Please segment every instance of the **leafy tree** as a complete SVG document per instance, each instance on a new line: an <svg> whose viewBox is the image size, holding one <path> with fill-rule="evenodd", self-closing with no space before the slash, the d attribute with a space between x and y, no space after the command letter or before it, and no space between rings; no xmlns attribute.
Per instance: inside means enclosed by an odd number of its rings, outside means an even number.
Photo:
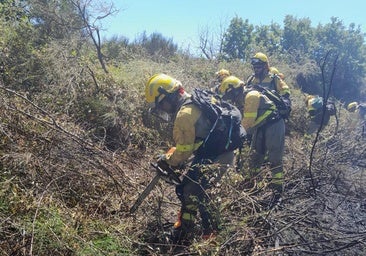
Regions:
<svg viewBox="0 0 366 256"><path fill-rule="evenodd" d="M297 19L290 15L287 15L284 20L284 28L283 33L282 42L281 42L283 50L291 54L296 53L299 55L303 55L309 53L311 49L314 42L314 30L311 26L311 20L308 18Z"/></svg>
<svg viewBox="0 0 366 256"><path fill-rule="evenodd" d="M48 40L70 38L75 33L80 33L82 26L82 20L75 7L69 0L28 0L27 4L29 11L29 17L33 25L38 32L39 40L46 42L50 41Z"/></svg>
<svg viewBox="0 0 366 256"><path fill-rule="evenodd" d="M323 83L329 86L331 74L333 69L333 60L337 57L336 68L332 83L332 95L339 99L346 100L350 100L362 90L362 85L364 80L366 51L365 50L364 34L361 32L360 27L356 27L355 24L351 24L348 29L344 26L342 21L335 17L331 18L331 23L323 25L319 24L317 28L312 28L311 23L309 19L296 19L291 16L286 16L284 23L284 30L281 44L288 57L288 62L295 62L300 65L312 60L316 62L319 69L312 68L310 72L305 71L301 71L297 79L298 84L304 91L315 94L322 94ZM324 78L320 71L320 65L324 60L325 56L329 56L324 69Z"/></svg>
<svg viewBox="0 0 366 256"><path fill-rule="evenodd" d="M30 85L37 84L42 75L42 71L39 69L40 59L34 54L35 48L35 32L34 28L30 22L25 9L24 8L24 1L17 1L9 0L0 2L0 32L1 36L0 45L1 71L2 78L6 85L18 88L22 87L28 89Z"/></svg>
<svg viewBox="0 0 366 256"><path fill-rule="evenodd" d="M356 27L353 23L346 29L343 22L333 17L330 24L323 25L319 25L316 30L316 39L319 43L313 54L312 58L319 62L320 62L327 51L333 52L333 54L338 55L337 67L333 83L334 94L337 98L345 100L353 100L355 96L357 98L358 93L363 84L363 80L365 72L366 48L364 38L365 34L361 33L360 27Z"/></svg>
<svg viewBox="0 0 366 256"><path fill-rule="evenodd" d="M244 60L247 58L247 50L248 46L252 43L253 37L252 33L254 29L254 26L250 24L248 20L243 21L243 18L236 17L231 20L229 27L224 35L223 46L223 51L224 59L231 60L237 59Z"/></svg>
<svg viewBox="0 0 366 256"><path fill-rule="evenodd" d="M83 44L88 43L90 39L96 50L98 60L105 72L108 72L103 59L102 47L100 31L101 27L100 21L116 12L112 3L108 4L105 1L97 0L28 0L27 5L27 9L29 9L29 16L32 23L38 32L38 39L43 41L39 43L45 44L51 40L59 40L75 38L78 41L79 47Z"/></svg>
<svg viewBox="0 0 366 256"><path fill-rule="evenodd" d="M282 34L283 32L279 24L275 23L271 23L271 25L256 26L255 29L254 34L253 32L254 36L253 48L262 49L264 48L269 55L272 55L281 51L281 44Z"/></svg>
<svg viewBox="0 0 366 256"><path fill-rule="evenodd" d="M11 0L0 0L0 16L6 21L10 21L17 22L21 20L24 16L25 15L25 11L23 8L23 6L26 1L27 0L17 0L19 1Z"/></svg>

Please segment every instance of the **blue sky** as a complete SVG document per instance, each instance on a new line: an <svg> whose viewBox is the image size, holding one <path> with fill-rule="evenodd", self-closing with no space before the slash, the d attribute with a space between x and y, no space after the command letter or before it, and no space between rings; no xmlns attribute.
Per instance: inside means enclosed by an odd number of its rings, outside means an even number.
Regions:
<svg viewBox="0 0 366 256"><path fill-rule="evenodd" d="M104 30L102 36L108 38L112 36L126 36L131 42L144 31L149 35L155 32L161 33L164 37L173 39L173 42L184 49L189 46L192 48L197 47L199 35L203 30L208 29L214 33L219 34L220 28L227 28L232 18L236 16L246 19L253 25L268 25L272 22L276 22L282 26L285 15L292 15L297 18L309 18L312 22L312 26L316 27L319 23L324 24L330 23L332 17L338 17L347 28L352 23L360 25L363 32L366 33L366 0L282 0L270 1L264 0L260 1L252 0L160 0L112 0L115 6L119 10L118 14L105 19L102 25Z"/></svg>

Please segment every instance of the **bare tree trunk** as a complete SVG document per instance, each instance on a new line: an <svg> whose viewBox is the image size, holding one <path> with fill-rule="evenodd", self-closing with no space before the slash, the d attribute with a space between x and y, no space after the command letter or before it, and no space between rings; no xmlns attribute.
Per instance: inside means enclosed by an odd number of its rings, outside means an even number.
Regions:
<svg viewBox="0 0 366 256"><path fill-rule="evenodd" d="M106 67L101 47L100 32L99 27L93 24L96 22L91 23L89 20L90 16L87 11L86 7L92 0L83 4L79 1L73 1L74 6L75 5L79 12L86 29L89 36L92 40L97 52L98 61L100 62L101 66L105 73L108 73L107 67ZM113 4L109 6L101 9L106 10L101 15L95 18L95 21L101 20L118 11L114 9Z"/></svg>

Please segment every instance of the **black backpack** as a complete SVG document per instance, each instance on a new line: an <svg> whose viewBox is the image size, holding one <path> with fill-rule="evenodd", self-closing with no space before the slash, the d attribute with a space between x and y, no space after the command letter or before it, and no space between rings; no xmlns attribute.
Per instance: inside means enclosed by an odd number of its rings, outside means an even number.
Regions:
<svg viewBox="0 0 366 256"><path fill-rule="evenodd" d="M237 149L242 147L246 134L245 130L241 123L242 116L238 108L231 104L223 100L216 94L213 92L195 88L191 98L191 102L200 108L204 115L208 118L212 125L210 132L204 140L203 143L195 153L208 158L217 156L223 153Z"/></svg>
<svg viewBox="0 0 366 256"><path fill-rule="evenodd" d="M276 83L275 79L280 79L280 77L276 74L272 74L271 77L272 79L270 83L271 85L271 89L266 88L262 86L259 84L253 85L252 82L253 81L255 76L253 75L250 76L247 81L247 87L245 91L245 93L247 93L251 90L256 90L266 96L275 104L279 114L282 118L287 119L289 118L292 109L291 106L291 102L289 98L285 98L280 96L278 92L276 90Z"/></svg>
<svg viewBox="0 0 366 256"><path fill-rule="evenodd" d="M255 85L251 84L247 85L244 91L244 98L249 91L255 90L266 96L266 97L274 103L277 109L280 116L285 119L288 119L290 115L292 109L291 108L291 103L289 99L286 101L275 91L270 90L259 85Z"/></svg>

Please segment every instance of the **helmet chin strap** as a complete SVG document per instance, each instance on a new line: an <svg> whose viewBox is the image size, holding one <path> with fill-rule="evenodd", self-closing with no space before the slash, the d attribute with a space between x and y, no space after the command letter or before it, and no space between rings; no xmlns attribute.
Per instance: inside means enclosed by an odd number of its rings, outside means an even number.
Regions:
<svg viewBox="0 0 366 256"><path fill-rule="evenodd" d="M184 97L181 97L181 94L178 89L177 91L176 91L172 93L165 93L164 92L165 96L158 104L157 103L155 108L151 109L149 112L153 115L160 118L162 120L166 122L171 122L174 118L175 115L178 111L184 100Z"/></svg>
<svg viewBox="0 0 366 256"><path fill-rule="evenodd" d="M167 102L171 105L172 109L172 113L176 113L178 111L181 104L180 98L180 94L177 90L176 92L170 94L166 96L166 98Z"/></svg>
<svg viewBox="0 0 366 256"><path fill-rule="evenodd" d="M241 103L241 97L243 94L243 87L241 86L237 88L233 88L232 86L232 89L226 93L225 94L223 98L224 100L228 100L228 99L232 100L235 104Z"/></svg>

